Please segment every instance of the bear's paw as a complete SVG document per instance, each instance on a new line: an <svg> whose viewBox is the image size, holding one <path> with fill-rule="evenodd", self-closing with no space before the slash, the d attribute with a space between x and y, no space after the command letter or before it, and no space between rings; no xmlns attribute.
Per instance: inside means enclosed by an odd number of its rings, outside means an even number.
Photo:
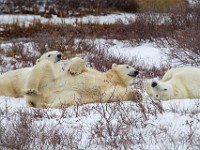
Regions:
<svg viewBox="0 0 200 150"><path fill-rule="evenodd" d="M142 94L137 90L136 93L136 102L141 102L143 98Z"/></svg>
<svg viewBox="0 0 200 150"><path fill-rule="evenodd" d="M38 91L34 89L27 89L29 90L24 90L24 94L26 95L30 95L28 96L33 95L40 95L42 94Z"/></svg>
<svg viewBox="0 0 200 150"><path fill-rule="evenodd" d="M142 94L137 90L135 88L133 91L133 89L129 91L127 97L128 100L131 100L135 102L141 102L143 98Z"/></svg>

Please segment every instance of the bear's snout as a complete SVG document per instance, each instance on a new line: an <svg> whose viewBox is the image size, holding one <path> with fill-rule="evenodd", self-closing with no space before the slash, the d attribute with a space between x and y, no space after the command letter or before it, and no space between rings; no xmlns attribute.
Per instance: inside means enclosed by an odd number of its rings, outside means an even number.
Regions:
<svg viewBox="0 0 200 150"><path fill-rule="evenodd" d="M130 72L128 75L132 77L136 77L139 73L139 71L132 71L134 72Z"/></svg>
<svg viewBox="0 0 200 150"><path fill-rule="evenodd" d="M59 60L63 57L61 56L63 55L59 54L58 53L57 58L59 58Z"/></svg>
<svg viewBox="0 0 200 150"><path fill-rule="evenodd" d="M139 73L139 71L134 71L135 76L137 76Z"/></svg>
<svg viewBox="0 0 200 150"><path fill-rule="evenodd" d="M151 86L154 87L158 86L157 85L157 82L152 82Z"/></svg>

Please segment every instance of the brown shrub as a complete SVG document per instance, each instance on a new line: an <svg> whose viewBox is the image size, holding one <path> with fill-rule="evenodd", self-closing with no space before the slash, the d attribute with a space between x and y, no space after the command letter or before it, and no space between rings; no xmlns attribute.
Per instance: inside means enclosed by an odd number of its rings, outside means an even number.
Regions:
<svg viewBox="0 0 200 150"><path fill-rule="evenodd" d="M174 33L170 36L160 39L161 43L160 45L164 47L167 46L168 49L169 47L169 51L167 53L167 54L170 58L170 59L176 63L176 65L186 65L199 66L200 62L199 58L200 52L199 54L200 48L199 42L200 34L200 14L199 9L200 11L200 6L198 2L194 7L186 7L186 9L178 10L177 10L170 14L169 19L167 23L168 25L169 23L170 27L174 29Z"/></svg>
<svg viewBox="0 0 200 150"><path fill-rule="evenodd" d="M184 3L183 0L136 0L139 6L142 11L150 11L148 10L153 11L166 11L173 8L177 8Z"/></svg>
<svg viewBox="0 0 200 150"><path fill-rule="evenodd" d="M199 42L200 34L200 29L193 28L195 29L187 28L189 29L182 30L178 32L177 33L174 38L177 40L173 41L175 40L168 40L168 45L170 45L170 49L167 53L167 54L176 64L177 65L184 65L199 66L200 64L200 46Z"/></svg>

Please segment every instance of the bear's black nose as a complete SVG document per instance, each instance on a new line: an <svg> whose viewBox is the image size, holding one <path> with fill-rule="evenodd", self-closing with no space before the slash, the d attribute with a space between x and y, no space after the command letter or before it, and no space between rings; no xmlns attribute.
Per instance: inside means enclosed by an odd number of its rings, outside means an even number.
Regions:
<svg viewBox="0 0 200 150"><path fill-rule="evenodd" d="M134 71L135 76L137 76L139 73L139 71Z"/></svg>
<svg viewBox="0 0 200 150"><path fill-rule="evenodd" d="M63 55L59 54L56 56L60 59L63 57L61 56Z"/></svg>
<svg viewBox="0 0 200 150"><path fill-rule="evenodd" d="M157 82L152 82L151 86L154 87L158 86L157 85Z"/></svg>
<svg viewBox="0 0 200 150"><path fill-rule="evenodd" d="M132 71L134 72L130 72L128 75L132 77L136 77L139 73L138 71Z"/></svg>

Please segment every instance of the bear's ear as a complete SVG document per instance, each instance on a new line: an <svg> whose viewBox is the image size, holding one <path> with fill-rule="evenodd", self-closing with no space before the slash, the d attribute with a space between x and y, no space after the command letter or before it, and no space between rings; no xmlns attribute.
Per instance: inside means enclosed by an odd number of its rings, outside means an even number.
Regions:
<svg viewBox="0 0 200 150"><path fill-rule="evenodd" d="M117 64L113 63L112 65L112 69L113 68L117 67Z"/></svg>
<svg viewBox="0 0 200 150"><path fill-rule="evenodd" d="M40 62L40 59L37 59L36 62L36 64Z"/></svg>

